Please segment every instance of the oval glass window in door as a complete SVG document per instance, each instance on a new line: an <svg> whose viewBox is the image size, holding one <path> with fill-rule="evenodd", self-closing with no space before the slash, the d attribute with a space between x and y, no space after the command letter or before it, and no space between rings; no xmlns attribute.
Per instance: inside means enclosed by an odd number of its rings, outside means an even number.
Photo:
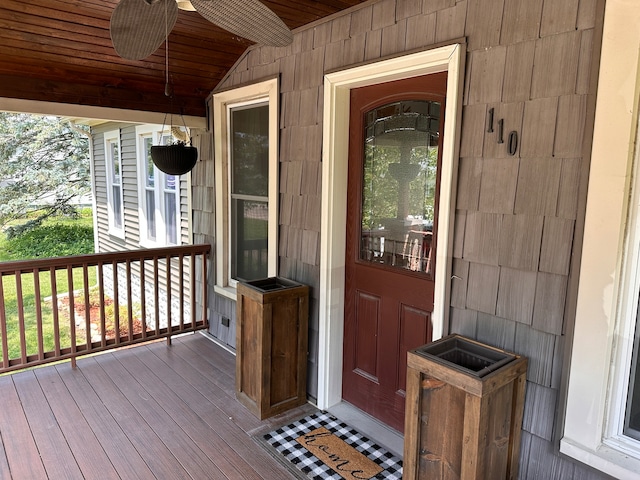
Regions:
<svg viewBox="0 0 640 480"><path fill-rule="evenodd" d="M435 101L411 100L391 103L372 109L365 114L364 156L362 204L360 260L391 267L427 274L431 274L433 269L432 252L434 231L436 226L436 193L439 150L439 135L441 104Z"/></svg>

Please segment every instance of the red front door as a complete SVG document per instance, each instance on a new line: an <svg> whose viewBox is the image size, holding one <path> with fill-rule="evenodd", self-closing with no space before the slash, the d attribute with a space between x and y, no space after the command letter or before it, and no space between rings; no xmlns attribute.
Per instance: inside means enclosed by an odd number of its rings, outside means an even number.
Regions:
<svg viewBox="0 0 640 480"><path fill-rule="evenodd" d="M350 133L347 208L345 315L343 379L343 399L400 431L404 428L404 415L407 351L431 341L432 335L431 313L433 309L435 242L436 237L439 179L446 85L446 72L355 89L351 91Z"/></svg>

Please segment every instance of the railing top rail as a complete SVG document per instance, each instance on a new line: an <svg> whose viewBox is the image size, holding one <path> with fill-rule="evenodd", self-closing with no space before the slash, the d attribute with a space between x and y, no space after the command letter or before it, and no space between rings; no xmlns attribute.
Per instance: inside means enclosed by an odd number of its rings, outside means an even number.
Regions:
<svg viewBox="0 0 640 480"><path fill-rule="evenodd" d="M160 248L131 250L96 254L89 254L63 257L9 261L5 262L0 262L0 276L14 274L17 272L32 272L35 270L44 271L52 268L57 269L65 269L69 266L73 267L82 266L94 266L100 264L107 264L116 261L139 260L151 260L155 258L177 257L181 255L204 254L209 254L211 247L209 244L198 244L196 245L186 245Z"/></svg>

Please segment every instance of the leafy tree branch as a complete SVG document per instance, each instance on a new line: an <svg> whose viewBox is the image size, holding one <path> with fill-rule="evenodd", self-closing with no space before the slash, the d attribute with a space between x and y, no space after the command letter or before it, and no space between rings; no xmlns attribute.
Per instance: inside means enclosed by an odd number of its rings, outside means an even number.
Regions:
<svg viewBox="0 0 640 480"><path fill-rule="evenodd" d="M53 116L40 116L17 113L0 112L0 229L15 220L24 219L32 211L37 210L39 215L28 224L40 224L42 220L57 213L68 213L74 210L71 200L91 192L88 139L65 121Z"/></svg>

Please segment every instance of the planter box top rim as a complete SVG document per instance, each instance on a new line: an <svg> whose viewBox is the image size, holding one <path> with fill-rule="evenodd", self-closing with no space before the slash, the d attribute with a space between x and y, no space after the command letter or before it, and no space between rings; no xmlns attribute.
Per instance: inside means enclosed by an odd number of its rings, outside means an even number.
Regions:
<svg viewBox="0 0 640 480"><path fill-rule="evenodd" d="M253 289L262 292L269 292L304 286L303 284L287 279L280 277L271 277L250 281L241 281L240 283Z"/></svg>
<svg viewBox="0 0 640 480"><path fill-rule="evenodd" d="M516 355L455 334L418 348L413 351L418 355L458 371L480 378L501 368L516 359Z"/></svg>

